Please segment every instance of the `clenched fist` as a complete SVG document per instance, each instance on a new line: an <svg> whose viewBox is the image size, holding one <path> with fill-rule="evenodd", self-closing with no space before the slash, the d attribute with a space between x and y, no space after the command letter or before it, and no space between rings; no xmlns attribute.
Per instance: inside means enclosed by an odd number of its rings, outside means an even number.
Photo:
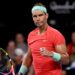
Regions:
<svg viewBox="0 0 75 75"><path fill-rule="evenodd" d="M44 47L43 47L39 49L41 50L40 51L41 55L51 57L53 56L53 52L48 50Z"/></svg>

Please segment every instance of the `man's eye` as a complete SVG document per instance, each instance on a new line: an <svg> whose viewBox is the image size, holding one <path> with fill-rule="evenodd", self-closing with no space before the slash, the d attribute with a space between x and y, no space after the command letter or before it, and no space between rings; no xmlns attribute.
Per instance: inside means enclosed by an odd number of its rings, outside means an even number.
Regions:
<svg viewBox="0 0 75 75"><path fill-rule="evenodd" d="M43 14L38 14L40 15L33 15L34 19L35 18L38 16L43 16Z"/></svg>
<svg viewBox="0 0 75 75"><path fill-rule="evenodd" d="M41 16L43 16L43 14L38 15Z"/></svg>
<svg viewBox="0 0 75 75"><path fill-rule="evenodd" d="M33 17L37 17L35 14Z"/></svg>

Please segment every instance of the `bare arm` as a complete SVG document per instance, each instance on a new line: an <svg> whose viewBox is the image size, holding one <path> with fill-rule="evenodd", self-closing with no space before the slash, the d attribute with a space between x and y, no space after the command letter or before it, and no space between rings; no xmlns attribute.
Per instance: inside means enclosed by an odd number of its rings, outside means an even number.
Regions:
<svg viewBox="0 0 75 75"><path fill-rule="evenodd" d="M32 62L32 57L30 48L28 48L28 51L26 55L24 56L22 64L29 68L31 66Z"/></svg>
<svg viewBox="0 0 75 75"><path fill-rule="evenodd" d="M57 54L58 52L61 56L61 59L59 60L61 60L63 64L68 64L69 62L69 56L66 50L66 45L64 44L62 45L56 45L55 48ZM53 55L53 51L48 50L45 48L41 48L41 51L40 51L42 55L50 57L53 57L54 53Z"/></svg>
<svg viewBox="0 0 75 75"><path fill-rule="evenodd" d="M21 67L20 68L18 75L24 75L28 72L28 68L31 66L32 62L32 57L30 48L28 48L28 51L26 55L24 56Z"/></svg>
<svg viewBox="0 0 75 75"><path fill-rule="evenodd" d="M57 53L61 54L61 60L63 64L65 64L69 63L69 56L67 52L67 49L65 44L61 44L63 45L56 45L55 48L57 52Z"/></svg>

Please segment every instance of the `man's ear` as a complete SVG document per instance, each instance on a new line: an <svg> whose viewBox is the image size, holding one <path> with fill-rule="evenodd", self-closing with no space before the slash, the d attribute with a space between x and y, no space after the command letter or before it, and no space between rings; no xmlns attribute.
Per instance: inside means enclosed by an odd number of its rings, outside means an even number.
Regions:
<svg viewBox="0 0 75 75"><path fill-rule="evenodd" d="M46 18L47 20L49 16L47 12L46 14Z"/></svg>

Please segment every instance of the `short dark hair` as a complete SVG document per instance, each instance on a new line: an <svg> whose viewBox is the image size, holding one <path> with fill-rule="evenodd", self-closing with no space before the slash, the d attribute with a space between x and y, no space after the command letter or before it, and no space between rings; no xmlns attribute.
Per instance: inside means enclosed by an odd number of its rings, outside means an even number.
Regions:
<svg viewBox="0 0 75 75"><path fill-rule="evenodd" d="M46 6L41 3L37 3L33 5L36 6L42 6L46 8Z"/></svg>

